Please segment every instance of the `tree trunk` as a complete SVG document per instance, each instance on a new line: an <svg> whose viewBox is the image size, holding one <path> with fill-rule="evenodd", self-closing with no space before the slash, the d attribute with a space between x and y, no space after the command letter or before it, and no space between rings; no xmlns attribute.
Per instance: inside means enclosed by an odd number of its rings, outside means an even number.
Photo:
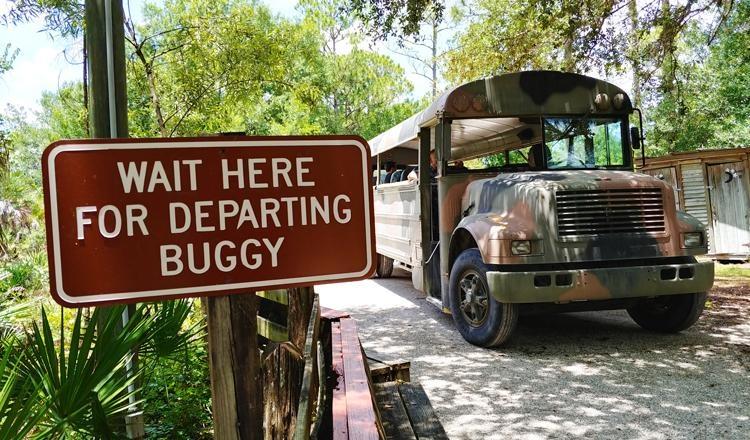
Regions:
<svg viewBox="0 0 750 440"><path fill-rule="evenodd" d="M633 77L632 80L632 89L633 105L638 108L641 108L642 96L642 77L639 46L639 35L638 37L639 26L637 4L637 0L629 0L628 9L629 17L631 25L629 43L630 60Z"/></svg>
<svg viewBox="0 0 750 440"><path fill-rule="evenodd" d="M166 128L160 103L160 101L156 87L155 74L151 65L149 64L144 64L145 71L147 76L149 87L149 91L152 101L159 130L162 137L168 137L169 134Z"/></svg>
<svg viewBox="0 0 750 440"><path fill-rule="evenodd" d="M571 35L566 35L563 46L563 71L568 72L575 72L576 70L575 62L573 52L573 39Z"/></svg>
<svg viewBox="0 0 750 440"><path fill-rule="evenodd" d="M670 9L670 4L669 0L661 0L662 26L660 37L664 56L662 62L660 75L661 83L661 89L665 98L671 98L674 90L674 84L675 64L674 55L675 49L674 44L675 34L672 29L673 24Z"/></svg>
<svg viewBox="0 0 750 440"><path fill-rule="evenodd" d="M437 20L433 18L432 27L432 43L431 47L432 51L431 66L432 80L431 78L432 88L432 99L437 99L437 55L438 33L438 24Z"/></svg>
<svg viewBox="0 0 750 440"><path fill-rule="evenodd" d="M146 57L143 51L142 43L138 42L136 32L133 23L129 21L127 25L130 36L129 42L133 46L136 56L143 66L147 79L149 87L149 94L152 102L159 131L162 137L169 137L169 133L166 128L160 101L156 85L156 76L153 67L153 59L149 61Z"/></svg>

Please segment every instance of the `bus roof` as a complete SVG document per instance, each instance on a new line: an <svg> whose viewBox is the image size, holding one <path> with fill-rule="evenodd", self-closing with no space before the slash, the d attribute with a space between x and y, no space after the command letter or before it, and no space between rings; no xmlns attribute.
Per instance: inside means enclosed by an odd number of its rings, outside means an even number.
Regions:
<svg viewBox="0 0 750 440"><path fill-rule="evenodd" d="M444 93L427 108L377 136L369 142L373 156L398 147L418 149L418 132L422 128L435 126L443 118L452 120L451 143L454 157L467 157L472 152L487 151L492 148L513 149L530 140L541 139L538 116L577 114L624 115L632 112L632 104L626 93L615 85L598 79L578 74L553 71L524 71L485 78L458 86Z"/></svg>

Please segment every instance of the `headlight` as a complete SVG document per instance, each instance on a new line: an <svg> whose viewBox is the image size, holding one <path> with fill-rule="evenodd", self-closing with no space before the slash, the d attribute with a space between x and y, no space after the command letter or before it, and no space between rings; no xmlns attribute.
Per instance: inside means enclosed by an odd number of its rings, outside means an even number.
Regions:
<svg viewBox="0 0 750 440"><path fill-rule="evenodd" d="M703 234L700 232L693 232L689 233L683 233L683 244L685 248L692 247L699 247L703 245Z"/></svg>
<svg viewBox="0 0 750 440"><path fill-rule="evenodd" d="M518 241L511 241L511 253L514 255L527 255L531 253L531 242L527 240L522 240Z"/></svg>

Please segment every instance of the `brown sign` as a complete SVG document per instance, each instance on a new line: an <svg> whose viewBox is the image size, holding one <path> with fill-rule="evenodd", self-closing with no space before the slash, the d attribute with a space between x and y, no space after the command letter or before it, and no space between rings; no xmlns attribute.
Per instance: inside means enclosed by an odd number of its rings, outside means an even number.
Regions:
<svg viewBox="0 0 750 440"><path fill-rule="evenodd" d="M370 276L374 270L375 255L369 146L359 137L281 137L261 138L240 136L204 138L90 140L56 142L47 148L42 156L51 292L60 304L74 307L224 294L361 279Z"/></svg>

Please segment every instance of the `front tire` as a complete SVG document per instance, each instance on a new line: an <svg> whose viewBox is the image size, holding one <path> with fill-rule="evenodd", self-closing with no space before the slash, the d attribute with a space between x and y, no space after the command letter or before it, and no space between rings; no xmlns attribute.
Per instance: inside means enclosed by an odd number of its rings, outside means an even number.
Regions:
<svg viewBox="0 0 750 440"><path fill-rule="evenodd" d="M377 261L376 274L378 278L390 278L392 274L394 265L394 261L392 258L385 256L381 254L377 254Z"/></svg>
<svg viewBox="0 0 750 440"><path fill-rule="evenodd" d="M454 322L460 334L471 344L488 348L500 346L510 338L517 324L518 316L518 305L501 303L495 300L490 292L486 276L487 268L478 249L472 248L461 253L455 262L451 271L449 288L451 302L450 307Z"/></svg>
<svg viewBox="0 0 750 440"><path fill-rule="evenodd" d="M708 293L693 293L689 294L674 295L645 299L627 310L632 319L641 327L648 330L665 333L676 333L691 327L699 318L703 311Z"/></svg>

